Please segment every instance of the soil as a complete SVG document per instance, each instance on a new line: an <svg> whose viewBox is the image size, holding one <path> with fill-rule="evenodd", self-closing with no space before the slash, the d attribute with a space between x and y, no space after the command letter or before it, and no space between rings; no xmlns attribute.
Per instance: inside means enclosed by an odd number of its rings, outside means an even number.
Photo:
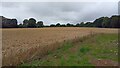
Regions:
<svg viewBox="0 0 120 68"><path fill-rule="evenodd" d="M118 62L112 61L113 60L103 59L95 59L90 62L96 66L118 66Z"/></svg>

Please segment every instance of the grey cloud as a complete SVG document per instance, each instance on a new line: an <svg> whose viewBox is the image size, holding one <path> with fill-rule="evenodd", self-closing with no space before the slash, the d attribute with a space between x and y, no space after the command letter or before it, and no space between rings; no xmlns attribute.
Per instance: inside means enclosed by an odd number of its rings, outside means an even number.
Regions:
<svg viewBox="0 0 120 68"><path fill-rule="evenodd" d="M11 8L18 7L19 8L20 7L20 3L18 2L1 2L2 6L2 8L10 8L13 7Z"/></svg>
<svg viewBox="0 0 120 68"><path fill-rule="evenodd" d="M39 3L35 2L7 2L9 3L4 3L2 4L3 10L3 16L10 17L14 17L18 19L20 23L21 21L22 23L22 20L26 18L33 17L37 19L38 20L42 20L46 23L44 24L58 23L56 22L66 23L71 22L75 24L79 22L86 21L84 22L88 21L92 21L99 17L104 16L110 16L114 14L118 14L118 5L117 7L118 3L116 2L37 2Z"/></svg>

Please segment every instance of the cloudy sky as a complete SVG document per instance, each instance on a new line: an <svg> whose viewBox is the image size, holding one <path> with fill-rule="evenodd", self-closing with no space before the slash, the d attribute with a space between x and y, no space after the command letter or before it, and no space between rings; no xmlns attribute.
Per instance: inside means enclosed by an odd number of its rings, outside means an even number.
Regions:
<svg viewBox="0 0 120 68"><path fill-rule="evenodd" d="M83 21L83 22L92 21L102 16L107 16L109 17L113 15L117 15L118 13L118 2L4 2L0 3L1 5L2 3L2 12L1 10L0 15L4 16L8 18L15 18L17 19L19 23L23 23L21 22L25 19L34 18L38 21L44 21L44 23L45 25L54 24L59 22L63 24L69 23L73 23L74 24L79 23Z"/></svg>

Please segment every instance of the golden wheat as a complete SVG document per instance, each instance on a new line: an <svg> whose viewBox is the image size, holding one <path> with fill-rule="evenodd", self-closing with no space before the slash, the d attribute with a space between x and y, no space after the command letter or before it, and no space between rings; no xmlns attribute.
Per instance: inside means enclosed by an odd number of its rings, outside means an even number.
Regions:
<svg viewBox="0 0 120 68"><path fill-rule="evenodd" d="M119 31L116 29L98 28L86 28L70 27L57 27L55 28L24 28L8 29L2 29L2 51L3 61L2 59L3 66L10 65L16 65L21 63L25 63L23 62L28 61L36 57L37 58L41 56L43 56L49 51L51 51L59 47L60 47L60 43L65 41L67 40L71 40L76 38L80 38L81 37L86 36L92 33L116 33Z"/></svg>

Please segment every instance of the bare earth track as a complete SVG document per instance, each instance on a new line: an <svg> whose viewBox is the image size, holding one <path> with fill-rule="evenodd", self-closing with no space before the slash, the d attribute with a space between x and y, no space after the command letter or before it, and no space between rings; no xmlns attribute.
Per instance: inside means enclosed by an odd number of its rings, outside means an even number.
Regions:
<svg viewBox="0 0 120 68"><path fill-rule="evenodd" d="M117 33L118 31L117 29L113 29L97 28L84 28L72 27L68 27L62 28L64 27L59 27L57 28L24 28L8 29L2 29L2 50L3 62L2 60L3 65L7 66L12 65L16 65L22 63L27 59L27 60L32 59L32 58L37 56L41 56L45 55L45 53L51 50L53 50L61 46L59 45L55 45L62 42L63 42L67 40L71 40L85 36L86 36L92 33Z"/></svg>

